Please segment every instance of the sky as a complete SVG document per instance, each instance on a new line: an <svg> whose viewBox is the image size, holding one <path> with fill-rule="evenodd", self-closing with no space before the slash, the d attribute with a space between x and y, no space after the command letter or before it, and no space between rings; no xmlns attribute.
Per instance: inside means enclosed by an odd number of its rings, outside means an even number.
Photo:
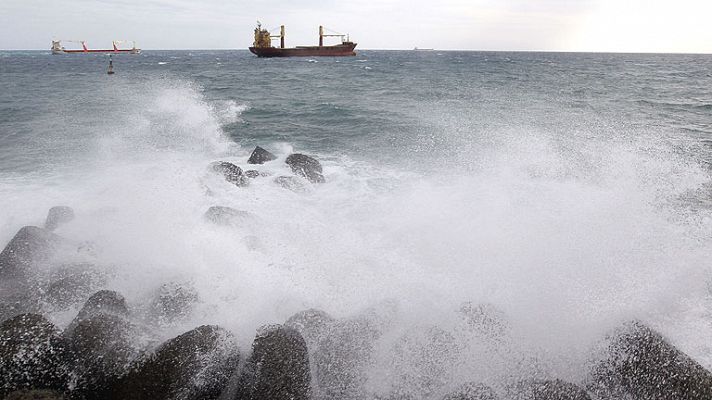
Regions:
<svg viewBox="0 0 712 400"><path fill-rule="evenodd" d="M349 33L360 49L411 49L415 47L449 50L668 52L712 53L712 0L383 0L377 1L355 0L0 0L0 49L48 49L52 39L86 40L91 48L109 47L113 39L135 40L142 49L245 49L251 44L256 20L276 33L280 24L286 25L286 46L316 44L319 24L340 33ZM326 43L337 43L338 38ZM74 45L66 41L67 48Z"/></svg>

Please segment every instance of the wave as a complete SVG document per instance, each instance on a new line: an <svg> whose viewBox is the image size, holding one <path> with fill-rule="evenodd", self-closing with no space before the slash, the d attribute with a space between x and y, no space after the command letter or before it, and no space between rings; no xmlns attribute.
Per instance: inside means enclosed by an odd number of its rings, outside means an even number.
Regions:
<svg viewBox="0 0 712 400"><path fill-rule="evenodd" d="M0 237L6 242L22 224L40 224L47 207L70 203L78 217L57 232L77 242L92 240L97 263L113 272L108 286L119 291L137 306L166 282L190 282L202 300L190 319L169 329L176 332L205 323L220 324L236 332L246 346L260 325L283 321L297 311L316 306L338 317L350 316L381 301L397 304L391 336L396 337L414 326L433 325L451 330L459 318L456 311L466 302L493 304L507 315L524 353L539 359L562 377L583 369L590 344L622 320L641 317L676 339L682 348L712 365L692 334L710 319L691 318L710 303L707 284L712 216L709 209L690 210L677 200L710 184L710 172L681 155L665 140L592 138L577 134L559 139L535 132L500 131L487 138L452 131L442 139L460 151L424 158L432 167L415 171L398 162L374 163L370 158L273 141L261 143L279 158L260 167L245 164L251 149L227 139L222 126L237 123L249 106L234 100L208 100L200 88L189 82L156 80L137 87L109 88L98 94L109 120L77 113L70 115L87 126L74 135L93 144L67 156L73 159L71 172L4 183L0 204L7 218L0 227ZM283 160L294 151L311 153L321 161L327 182L296 194L274 183L271 177L292 174ZM269 176L254 179L247 188L237 188L209 172L207 166L214 160L226 160ZM216 226L202 219L204 211L217 204L249 212L250 220L238 226ZM66 313L51 315L59 324L67 324ZM482 353L472 352L472 360L481 361ZM388 368L386 364L373 366L374 372Z"/></svg>

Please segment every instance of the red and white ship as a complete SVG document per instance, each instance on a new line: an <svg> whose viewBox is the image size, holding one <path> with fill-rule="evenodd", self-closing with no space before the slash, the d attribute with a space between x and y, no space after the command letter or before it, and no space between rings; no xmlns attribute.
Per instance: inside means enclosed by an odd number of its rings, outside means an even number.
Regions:
<svg viewBox="0 0 712 400"><path fill-rule="evenodd" d="M88 53L118 53L139 54L141 50L136 47L136 43L132 41L133 47L129 49L120 49L117 44L126 43L126 41L112 41L112 49L89 49L87 46L86 41L76 41L66 40L66 42L75 42L81 43L82 49L67 49L63 46L61 40L53 40L51 50L53 55L54 54Z"/></svg>

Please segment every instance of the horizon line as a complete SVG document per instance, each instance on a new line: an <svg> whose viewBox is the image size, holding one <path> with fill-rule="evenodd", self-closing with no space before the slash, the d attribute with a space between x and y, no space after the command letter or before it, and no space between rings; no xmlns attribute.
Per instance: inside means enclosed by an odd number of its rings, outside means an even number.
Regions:
<svg viewBox="0 0 712 400"><path fill-rule="evenodd" d="M615 54L668 55L712 55L712 52L687 52L643 51L579 50L495 50L469 49L450 49L412 48L368 48L356 50L359 51L409 51L432 52L469 52L492 53L547 53L570 54ZM148 48L141 48L141 52L148 51L244 51L249 52L248 48ZM0 49L0 51L24 51L51 52L51 49L34 49ZM84 54L80 52L75 54ZM93 53L97 55L102 53Z"/></svg>

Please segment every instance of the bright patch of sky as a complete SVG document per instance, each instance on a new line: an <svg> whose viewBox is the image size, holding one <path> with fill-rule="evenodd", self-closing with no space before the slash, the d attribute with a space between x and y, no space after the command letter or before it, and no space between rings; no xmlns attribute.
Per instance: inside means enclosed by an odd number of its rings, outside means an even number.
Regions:
<svg viewBox="0 0 712 400"><path fill-rule="evenodd" d="M712 0L456 0L385 0L377 1L355 0L260 0L1 0L0 5L0 49L48 49L52 38L87 40L90 47L106 47L115 39L136 40L143 49L242 49L250 46L256 19L276 32L280 24L287 25L287 46L316 44L319 24L350 35L361 49L410 49L416 46L441 49L659 52L712 52Z"/></svg>

